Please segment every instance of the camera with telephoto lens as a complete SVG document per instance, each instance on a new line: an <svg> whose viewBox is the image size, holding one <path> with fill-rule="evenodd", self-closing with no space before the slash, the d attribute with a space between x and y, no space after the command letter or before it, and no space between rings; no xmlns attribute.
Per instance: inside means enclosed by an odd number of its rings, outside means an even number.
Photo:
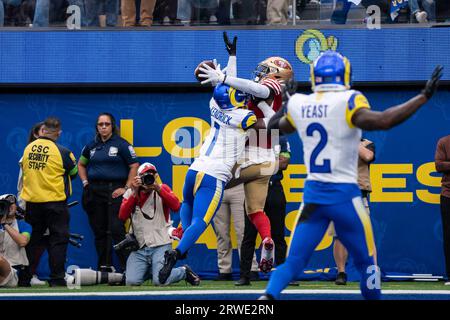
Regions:
<svg viewBox="0 0 450 320"><path fill-rule="evenodd" d="M0 217L2 217L9 214L9 212L11 204L9 201L5 200L0 200Z"/></svg>
<svg viewBox="0 0 450 320"><path fill-rule="evenodd" d="M17 200L15 196L16 195L10 194L2 194L4 195L0 195L0 217L2 217L8 215L10 210L11 205L15 204Z"/></svg>
<svg viewBox="0 0 450 320"><path fill-rule="evenodd" d="M148 186L153 185L155 182L155 178L154 174L150 172L143 173L140 177L143 185Z"/></svg>
<svg viewBox="0 0 450 320"><path fill-rule="evenodd" d="M136 251L139 249L139 244L136 238L133 234L131 234L129 233L125 235L125 239L113 246L114 250L119 251L121 250Z"/></svg>

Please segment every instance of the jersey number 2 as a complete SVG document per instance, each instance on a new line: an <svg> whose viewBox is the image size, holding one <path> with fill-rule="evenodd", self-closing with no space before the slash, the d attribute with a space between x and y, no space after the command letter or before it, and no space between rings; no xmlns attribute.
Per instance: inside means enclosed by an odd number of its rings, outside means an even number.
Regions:
<svg viewBox="0 0 450 320"><path fill-rule="evenodd" d="M317 123L312 123L307 127L306 132L307 136L313 136L314 132L318 131L320 135L320 140L318 144L314 149L311 154L310 163L310 173L331 173L331 167L329 159L323 159L323 164L317 164L316 161L319 154L324 148L326 146L328 139L327 131L325 129L321 124Z"/></svg>

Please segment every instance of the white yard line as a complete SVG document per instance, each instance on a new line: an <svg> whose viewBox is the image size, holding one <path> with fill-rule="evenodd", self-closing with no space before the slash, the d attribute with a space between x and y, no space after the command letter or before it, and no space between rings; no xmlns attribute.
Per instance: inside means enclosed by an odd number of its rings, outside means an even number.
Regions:
<svg viewBox="0 0 450 320"><path fill-rule="evenodd" d="M30 293L0 293L0 298L5 297L40 297L44 296L51 297L66 297L71 296L75 297L86 296L156 296L183 295L197 295L220 294L260 294L264 292L264 290L179 290L175 291L146 291L102 292L64 292L54 293L50 292ZM360 294L360 290L337 290L319 289L315 290L311 289L306 289L304 290L288 290L283 292L283 294L299 294L303 295L312 294ZM450 290L382 290L382 293L388 295L399 295L403 294L408 295L421 295L425 294L430 295L450 295Z"/></svg>

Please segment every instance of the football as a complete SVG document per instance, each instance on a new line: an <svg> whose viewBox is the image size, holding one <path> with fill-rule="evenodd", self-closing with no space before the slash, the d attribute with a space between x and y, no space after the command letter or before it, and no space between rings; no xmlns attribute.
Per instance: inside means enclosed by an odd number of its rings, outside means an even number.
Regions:
<svg viewBox="0 0 450 320"><path fill-rule="evenodd" d="M214 64L212 60L207 60L200 62L196 68L194 72L194 74L197 80L200 82L206 79L204 78L200 78L199 76L202 72L201 73L200 66L201 68L203 64L206 64L211 67L214 68Z"/></svg>

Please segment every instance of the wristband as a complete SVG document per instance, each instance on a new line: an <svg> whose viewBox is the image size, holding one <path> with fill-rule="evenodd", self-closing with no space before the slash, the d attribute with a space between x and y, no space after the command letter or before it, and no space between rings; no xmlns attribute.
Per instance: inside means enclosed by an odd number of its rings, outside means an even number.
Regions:
<svg viewBox="0 0 450 320"><path fill-rule="evenodd" d="M84 187L88 184L88 180L82 180L83 187Z"/></svg>

